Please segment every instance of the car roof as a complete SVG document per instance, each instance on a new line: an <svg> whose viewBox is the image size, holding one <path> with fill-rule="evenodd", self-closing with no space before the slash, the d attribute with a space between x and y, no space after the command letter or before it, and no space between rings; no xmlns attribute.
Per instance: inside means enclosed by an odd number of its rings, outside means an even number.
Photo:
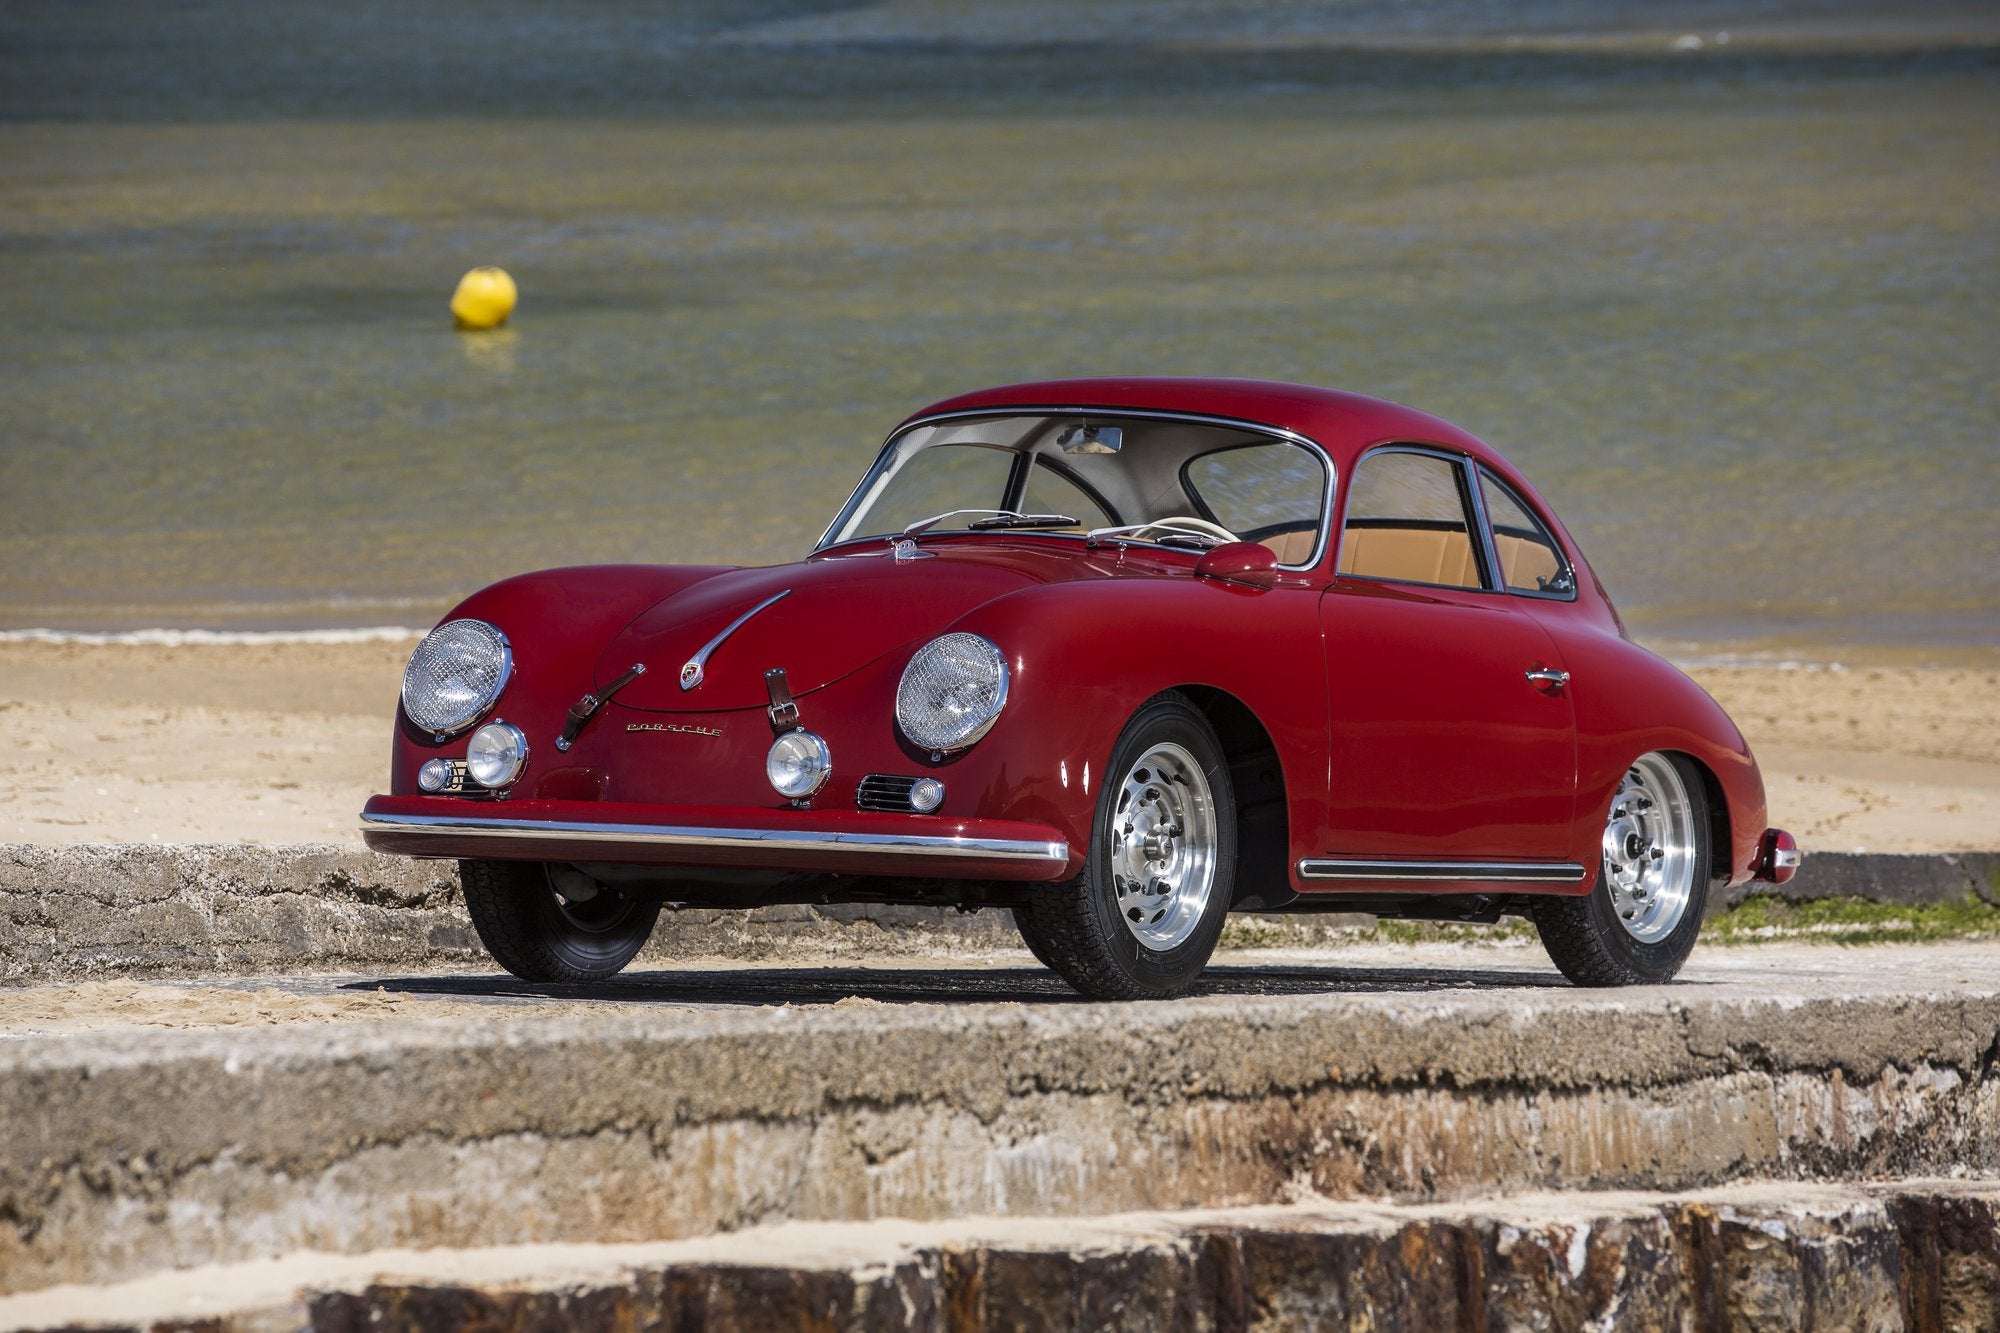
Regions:
<svg viewBox="0 0 2000 1333"><path fill-rule="evenodd" d="M1450 445L1483 460L1504 462L1493 448L1445 420L1394 402L1353 393L1285 382L1227 378L1171 377L1128 377L1049 380L994 387L942 400L907 418L903 425L930 417L993 410L1035 409L1169 412L1214 417L1285 429L1320 443L1342 468L1360 450L1389 440Z"/></svg>

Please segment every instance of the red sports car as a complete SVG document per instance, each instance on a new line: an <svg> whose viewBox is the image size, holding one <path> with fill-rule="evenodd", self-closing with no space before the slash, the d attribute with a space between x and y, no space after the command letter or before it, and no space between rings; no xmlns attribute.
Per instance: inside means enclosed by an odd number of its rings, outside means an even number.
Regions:
<svg viewBox="0 0 2000 1333"><path fill-rule="evenodd" d="M1497 452L1439 418L1381 400L1316 388L1240 380L1104 379L1021 384L948 399L903 421L807 558L772 568L606 566L531 572L475 592L421 642L405 671L389 786L362 813L367 844L384 852L459 859L471 919L494 958L520 978L548 982L606 978L640 951L662 906L899 901L1009 910L1032 953L1085 994L1105 998L1173 997L1194 985L1230 912L1348 911L1473 923L1529 915L1561 971L1583 985L1671 979L1691 951L1711 885L1789 877L1800 856L1790 836L1768 827L1760 773L1740 732L1702 689L1628 638L1605 590L1536 490Z"/></svg>

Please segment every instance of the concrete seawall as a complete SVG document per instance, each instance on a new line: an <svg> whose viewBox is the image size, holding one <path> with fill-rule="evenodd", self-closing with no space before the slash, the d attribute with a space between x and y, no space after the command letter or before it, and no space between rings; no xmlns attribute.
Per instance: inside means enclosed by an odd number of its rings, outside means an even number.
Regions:
<svg viewBox="0 0 2000 1333"><path fill-rule="evenodd" d="M7 1290L130 1278L159 1269L312 1249L674 1239L790 1219L1062 1215L1278 1202L1291 1197L1445 1199L1529 1189L1689 1189L1759 1176L1803 1180L2000 1172L2000 986L1984 950L1963 947L1883 952L1874 981L1829 991L1804 968L1791 983L1760 964L1669 987L1607 994L1499 985L1400 993L1230 994L1154 1005L846 1004L808 1008L613 1006L590 1018L91 1033L0 1044L0 1278Z"/></svg>
<svg viewBox="0 0 2000 1333"><path fill-rule="evenodd" d="M139 844L53 848L0 844L0 983L50 982L95 976L192 977L270 971L489 966L463 911L453 861L415 861L323 846L167 846ZM687 911L665 913L640 966L693 958L905 956L1021 947L1006 914L909 907L770 907L749 912ZM1794 900L1841 896L1904 904L1979 898L2000 904L2000 852L1926 855L1821 854L1813 856L1789 886L1757 888ZM1322 918L1286 917L1281 927L1300 942L1309 943ZM1749 891L1741 887L1727 895L1731 906Z"/></svg>

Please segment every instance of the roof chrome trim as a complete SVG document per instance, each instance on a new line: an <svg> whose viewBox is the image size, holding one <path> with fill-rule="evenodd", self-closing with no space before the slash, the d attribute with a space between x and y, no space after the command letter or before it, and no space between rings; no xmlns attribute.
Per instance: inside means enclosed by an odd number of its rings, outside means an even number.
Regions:
<svg viewBox="0 0 2000 1333"><path fill-rule="evenodd" d="M921 856L1057 864L1068 862L1068 843L892 833L852 833L628 824L435 815L363 814L362 828L441 837L473 835L511 839L564 839L589 842L638 843L657 846Z"/></svg>
<svg viewBox="0 0 2000 1333"><path fill-rule="evenodd" d="M1573 884L1584 878L1585 866L1570 862L1503 862L1464 860L1401 860L1370 858L1327 858L1303 858L1296 867L1300 878L1315 880L1520 882Z"/></svg>
<svg viewBox="0 0 2000 1333"><path fill-rule="evenodd" d="M1332 527L1333 510L1340 479L1329 450L1313 438L1288 428L1234 417L1175 411L1094 406L1076 403L1053 405L1025 403L954 411L914 418L898 425L885 439L861 479L837 509L833 519L808 554L816 554L826 548L834 525L849 511L881 456L895 441L910 430L947 421L1022 414L1119 416L1149 420L1179 421L1253 431L1305 447L1321 460L1327 479L1318 540L1310 559L1304 564L1276 566L1284 571L1301 572L1312 570L1325 558L1333 540ZM868 537L855 537L844 541L867 541ZM1063 538L1070 534L1038 534Z"/></svg>

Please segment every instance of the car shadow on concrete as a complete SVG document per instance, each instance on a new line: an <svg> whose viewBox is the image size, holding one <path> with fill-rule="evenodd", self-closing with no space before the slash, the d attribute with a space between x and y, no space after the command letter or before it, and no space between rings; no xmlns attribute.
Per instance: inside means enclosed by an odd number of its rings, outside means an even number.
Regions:
<svg viewBox="0 0 2000 1333"><path fill-rule="evenodd" d="M787 967L640 971L593 984L538 984L498 975L436 975L383 978L350 983L342 989L390 992L459 1000L530 1003L541 1000L588 1001L685 1006L754 1007L831 1004L852 998L888 1004L1083 1003L1087 1001L1052 973L1037 967ZM1280 964L1265 966L1220 966L1208 968L1192 993L1196 996L1262 996L1469 991L1524 988L1567 989L1570 984L1554 971L1456 967L1353 967Z"/></svg>

